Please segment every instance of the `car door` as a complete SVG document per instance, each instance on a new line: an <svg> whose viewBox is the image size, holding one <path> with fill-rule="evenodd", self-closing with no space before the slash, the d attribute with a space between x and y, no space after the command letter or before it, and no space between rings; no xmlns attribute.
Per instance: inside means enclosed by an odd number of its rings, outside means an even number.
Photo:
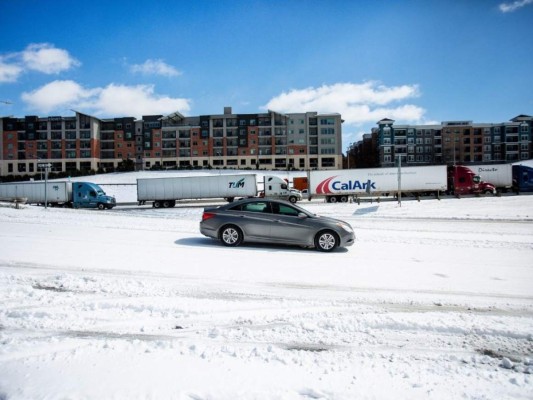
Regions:
<svg viewBox="0 0 533 400"><path fill-rule="evenodd" d="M267 201L262 201L260 202L254 202L243 204L240 211L235 219L235 223L243 230L245 236L245 240L264 241L268 242L270 239L272 220L272 216L269 209L269 205Z"/></svg>
<svg viewBox="0 0 533 400"><path fill-rule="evenodd" d="M272 202L271 205L272 214L271 237L274 242L296 244L312 244L313 238L314 230L307 217L303 218L299 216L299 210L289 205L282 203Z"/></svg>

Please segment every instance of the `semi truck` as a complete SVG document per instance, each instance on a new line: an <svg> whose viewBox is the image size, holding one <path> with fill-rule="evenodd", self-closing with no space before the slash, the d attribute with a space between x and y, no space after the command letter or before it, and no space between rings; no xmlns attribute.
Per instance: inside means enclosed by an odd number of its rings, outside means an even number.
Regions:
<svg viewBox="0 0 533 400"><path fill-rule="evenodd" d="M496 193L495 187L489 183L481 181L480 177L466 167L457 165L449 167L438 166L405 167L401 169L400 181L398 177L399 168L381 168L336 170L308 171L309 193L308 199L324 196L327 202L346 202L351 197L375 196L379 197L397 194L399 190L403 194L412 194L417 196L429 194L434 194L438 196L442 193L454 194L458 196L468 194Z"/></svg>
<svg viewBox="0 0 533 400"><path fill-rule="evenodd" d="M448 193L458 196L466 194L490 194L495 195L497 192L496 187L491 183L483 181L479 175L478 175L468 167L460 165L448 166Z"/></svg>
<svg viewBox="0 0 533 400"><path fill-rule="evenodd" d="M512 189L513 185L512 172L512 164L491 164L489 165L468 165L467 167L471 170L483 180L489 182L496 187L499 192L506 192Z"/></svg>
<svg viewBox="0 0 533 400"><path fill-rule="evenodd" d="M285 180L275 176L266 176L262 179L255 174L230 174L226 175L189 176L160 178L147 178L137 179L137 199L140 205L151 202L154 208L166 208L175 206L177 200L198 199L214 199L221 198L230 202L237 198L254 197L259 195L283 199L295 202L301 199L301 195L298 191L290 190ZM262 193L257 189L260 182L263 187Z"/></svg>
<svg viewBox="0 0 533 400"><path fill-rule="evenodd" d="M516 193L525 192L533 192L533 168L529 166L523 165L512 165L512 171L513 189Z"/></svg>
<svg viewBox="0 0 533 400"><path fill-rule="evenodd" d="M0 200L7 201L15 201L24 202L30 204L49 204L52 206L58 206L78 208L86 208L111 209L116 205L116 200L113 196L109 196L96 184L88 182L55 181L41 182L35 182L26 182L4 183L0 184Z"/></svg>

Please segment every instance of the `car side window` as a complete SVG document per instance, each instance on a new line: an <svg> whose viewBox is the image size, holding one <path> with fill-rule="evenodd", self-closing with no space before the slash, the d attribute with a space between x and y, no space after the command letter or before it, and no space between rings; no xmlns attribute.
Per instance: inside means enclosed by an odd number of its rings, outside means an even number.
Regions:
<svg viewBox="0 0 533 400"><path fill-rule="evenodd" d="M287 205L281 204L276 204L273 204L273 212L277 214L289 216L298 216L299 212L298 210L291 207Z"/></svg>
<svg viewBox="0 0 533 400"><path fill-rule="evenodd" d="M253 203L248 203L243 205L241 210L243 211L252 212L269 212L268 206L267 202L255 202Z"/></svg>

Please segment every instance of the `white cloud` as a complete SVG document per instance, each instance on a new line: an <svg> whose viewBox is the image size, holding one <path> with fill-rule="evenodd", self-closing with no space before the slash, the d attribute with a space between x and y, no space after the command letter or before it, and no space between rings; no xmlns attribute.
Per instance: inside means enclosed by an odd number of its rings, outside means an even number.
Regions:
<svg viewBox="0 0 533 400"><path fill-rule="evenodd" d="M30 108L44 113L48 113L59 108L67 107L77 103L82 99L90 97L91 93L87 91L81 86L75 82L71 81L54 81L32 92L24 92L21 97L23 101L27 103Z"/></svg>
<svg viewBox="0 0 533 400"><path fill-rule="evenodd" d="M518 0L511 3L501 3L499 6L500 11L504 13L514 12L515 11L530 4L533 4L533 0Z"/></svg>
<svg viewBox="0 0 533 400"><path fill-rule="evenodd" d="M330 85L324 85L318 88L308 88L286 92L270 100L264 108L282 112L293 112L316 111L320 113L336 112L340 113L347 124L361 125L367 123L374 123L385 117L406 122L421 121L425 112L423 108L410 104L399 104L420 95L418 85L406 85L390 87L385 86L375 81L371 81L360 84L342 83Z"/></svg>
<svg viewBox="0 0 533 400"><path fill-rule="evenodd" d="M16 82L21 75L28 71L35 71L47 74L57 74L82 64L70 55L67 50L59 49L50 44L44 43L38 44L29 44L26 49L20 52L13 52L0 56L0 83L5 82Z"/></svg>
<svg viewBox="0 0 533 400"><path fill-rule="evenodd" d="M47 74L56 74L80 65L81 63L70 55L66 50L55 48L52 44L42 43L40 44L30 44L22 53L22 60L24 64L28 69L38 71Z"/></svg>
<svg viewBox="0 0 533 400"><path fill-rule="evenodd" d="M170 77L177 76L181 75L181 72L174 67L165 63L163 60L158 59L156 60L149 59L142 64L135 64L131 66L131 71L134 73L140 73L146 75L158 75Z"/></svg>
<svg viewBox="0 0 533 400"><path fill-rule="evenodd" d="M169 114L176 111L184 113L190 111L190 100L165 96L161 96L154 94L154 85L141 85L131 86L111 84L101 90L97 97L82 105L95 110L94 115L109 115L113 116L120 115L131 115L139 118L143 115L156 114Z"/></svg>
<svg viewBox="0 0 533 400"><path fill-rule="evenodd" d="M133 116L139 119L142 115L157 114L165 115L177 111L185 113L190 110L190 100L154 94L154 85L141 85L131 86L111 84L103 88L85 88L73 81L57 81L50 83L34 91L23 93L22 100L32 109L41 113L49 113L53 111L60 113L67 109L78 109L100 117Z"/></svg>
<svg viewBox="0 0 533 400"><path fill-rule="evenodd" d="M18 78L23 71L21 67L15 64L5 63L0 57L0 82L16 82Z"/></svg>

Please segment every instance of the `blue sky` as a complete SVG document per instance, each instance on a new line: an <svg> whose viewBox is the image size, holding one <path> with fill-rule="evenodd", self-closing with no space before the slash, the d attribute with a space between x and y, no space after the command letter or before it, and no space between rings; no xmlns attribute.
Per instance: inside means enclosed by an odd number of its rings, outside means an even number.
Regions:
<svg viewBox="0 0 533 400"><path fill-rule="evenodd" d="M225 106L232 106L235 113L257 113L269 109L281 112L340 112L343 117L343 142L345 147L387 117L402 123L418 124L467 119L476 122L504 122L519 114L533 114L533 0L331 1L243 1L149 1L96 0L86 1L0 0L0 116L51 115L73 116L73 109L100 117L135 116L180 112L186 115L221 114Z"/></svg>

